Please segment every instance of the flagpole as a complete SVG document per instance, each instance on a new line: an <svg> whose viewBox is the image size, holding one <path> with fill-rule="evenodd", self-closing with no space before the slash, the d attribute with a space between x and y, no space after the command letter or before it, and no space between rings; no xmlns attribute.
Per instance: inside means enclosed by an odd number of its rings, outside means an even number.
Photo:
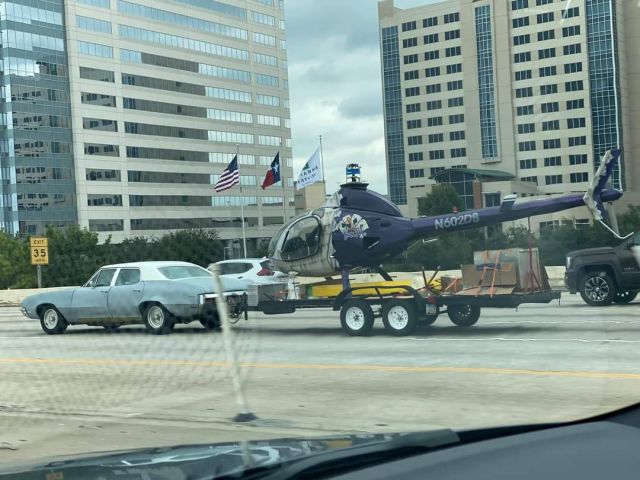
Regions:
<svg viewBox="0 0 640 480"><path fill-rule="evenodd" d="M321 164L322 172L322 178L324 184L325 182L325 192L326 190L326 181L324 165L323 151L322 140L322 136L321 134L319 135L320 151Z"/></svg>
<svg viewBox="0 0 640 480"><path fill-rule="evenodd" d="M239 144L236 144L236 159L238 167L239 182L240 190L241 212L242 236L243 246L244 258L247 258L246 238L245 229L244 204L244 199L242 185L240 166L239 151Z"/></svg>
<svg viewBox="0 0 640 480"><path fill-rule="evenodd" d="M280 156L280 173L283 192L283 225L287 222L286 210L286 205L287 201L286 199L285 180L284 169L283 165L284 165L282 153L282 140L280 140L280 149L278 153Z"/></svg>

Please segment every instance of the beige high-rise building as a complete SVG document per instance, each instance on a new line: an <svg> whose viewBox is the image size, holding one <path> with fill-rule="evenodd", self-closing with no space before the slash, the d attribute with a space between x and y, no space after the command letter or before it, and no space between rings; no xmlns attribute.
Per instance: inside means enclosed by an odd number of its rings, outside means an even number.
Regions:
<svg viewBox="0 0 640 480"><path fill-rule="evenodd" d="M624 147L620 171L615 172L614 185L627 191L627 201L636 199L640 184L640 139L633 129L640 126L640 8L634 0L449 0L405 10L394 7L393 0L379 1L379 14L389 195L408 214L417 214L417 200L436 182L453 183L468 208L496 205L503 195L511 193L528 196L585 191L604 151L620 145ZM585 208L546 217L543 222L568 217L578 222L589 221Z"/></svg>
<svg viewBox="0 0 640 480"><path fill-rule="evenodd" d="M283 0L54 0L36 5L24 0L1 5L2 18L12 20L2 31L3 43L12 48L5 55L3 98L7 99L8 122L14 124L3 135L2 229L11 233L42 234L46 226L77 224L117 241L130 236L158 236L172 230L194 227L215 228L223 238L239 244L241 233L241 206L243 201L247 235L249 239L269 238L294 211L294 199L284 7ZM238 187L216 194L213 184L238 152L243 193ZM262 190L259 185L278 151L284 183Z"/></svg>

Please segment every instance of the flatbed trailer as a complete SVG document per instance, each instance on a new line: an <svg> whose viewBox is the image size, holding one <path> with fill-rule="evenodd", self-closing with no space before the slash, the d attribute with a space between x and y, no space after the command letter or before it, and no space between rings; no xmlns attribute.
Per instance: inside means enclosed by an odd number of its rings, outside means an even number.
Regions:
<svg viewBox="0 0 640 480"><path fill-rule="evenodd" d="M516 292L505 294L438 294L428 289L417 290L408 286L401 287L368 286L348 289L333 298L282 299L262 300L247 309L261 312L268 315L291 314L300 309L310 309L325 308L340 312L340 320L343 331L352 336L365 336L371 332L376 318L382 318L385 329L394 335L401 336L410 335L419 325L429 325L434 322L440 314L446 313L454 324L461 327L470 327L479 320L482 308L515 308L523 304L546 304L560 299L561 291L547 290L528 292ZM370 292L373 288L376 293L358 294L366 289ZM405 291L398 293L387 293L392 289L396 292L399 288Z"/></svg>

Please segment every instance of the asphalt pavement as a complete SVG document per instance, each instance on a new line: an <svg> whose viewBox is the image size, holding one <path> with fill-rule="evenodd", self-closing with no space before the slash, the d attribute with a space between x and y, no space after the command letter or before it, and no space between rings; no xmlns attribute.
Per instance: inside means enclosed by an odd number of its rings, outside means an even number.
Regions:
<svg viewBox="0 0 640 480"><path fill-rule="evenodd" d="M565 294L560 304L522 306L517 310L484 309L478 325L467 329L453 326L445 315L407 338L388 336L379 322L371 337L350 338L341 331L337 312L316 310L281 316L254 315L234 327L234 344L242 364L243 382L249 406L259 419L246 425L230 421L238 412L220 332L207 332L197 323L178 327L170 336L148 336L142 326L129 326L112 333L96 327L70 327L63 336L46 336L36 321L23 318L17 308L0 308L0 461L32 459L72 453L150 446L343 433L420 430L445 427L462 428L579 419L640 401L640 303L602 308L588 307L578 297Z"/></svg>

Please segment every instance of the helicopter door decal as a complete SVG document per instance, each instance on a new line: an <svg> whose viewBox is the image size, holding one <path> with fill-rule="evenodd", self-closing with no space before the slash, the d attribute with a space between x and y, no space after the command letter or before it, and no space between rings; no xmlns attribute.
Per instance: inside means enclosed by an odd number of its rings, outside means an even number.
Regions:
<svg viewBox="0 0 640 480"><path fill-rule="evenodd" d="M358 214L350 214L352 215L347 215L338 220L337 230L341 232L344 240L354 239L355 238L362 239L367 235L367 231L369 228L367 221Z"/></svg>

